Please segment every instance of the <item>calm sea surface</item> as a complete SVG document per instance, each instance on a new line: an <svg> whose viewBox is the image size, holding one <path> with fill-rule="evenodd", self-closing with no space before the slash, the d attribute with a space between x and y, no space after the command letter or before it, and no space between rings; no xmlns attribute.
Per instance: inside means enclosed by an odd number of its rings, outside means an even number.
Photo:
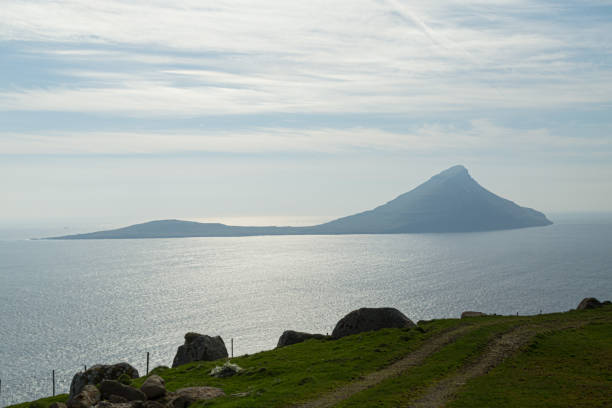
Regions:
<svg viewBox="0 0 612 408"><path fill-rule="evenodd" d="M229 349L229 340L234 337L235 355L273 348L282 332L287 329L325 333L331 332L336 321L353 309L365 306L394 306L413 320L458 316L466 309L502 314L553 312L574 308L584 296L612 299L612 223L572 223L558 223L549 227L485 233L446 234L318 236L72 241L0 240L0 406L49 395L51 391L51 371L56 370L58 392L67 392L72 375L85 365L128 361L144 374L146 353L151 352L151 366L169 365L187 330L223 336Z"/></svg>

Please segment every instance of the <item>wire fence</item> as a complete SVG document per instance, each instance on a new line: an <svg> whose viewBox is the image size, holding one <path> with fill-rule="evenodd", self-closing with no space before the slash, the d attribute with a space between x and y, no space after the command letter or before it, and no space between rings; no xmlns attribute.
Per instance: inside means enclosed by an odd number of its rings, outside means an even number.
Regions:
<svg viewBox="0 0 612 408"><path fill-rule="evenodd" d="M22 373L12 376L8 375L0 376L0 407L4 407L26 401L31 401L50 396L64 394L69 392L70 385L75 374L83 372L92 367L84 364L79 366L74 366L67 368L46 370L47 372L34 374ZM150 369L154 368L154 362L161 363L159 359L153 362L150 360L151 353L147 351L126 360L131 365L139 371L140 375L148 375ZM229 355L232 359L234 355L234 338L231 338Z"/></svg>
<svg viewBox="0 0 612 408"><path fill-rule="evenodd" d="M51 370L47 373L27 374L20 374L15 377L6 375L0 378L0 406L4 407L13 404L25 401L51 396L55 393L55 395L67 393L73 377L76 373L84 370L84 366Z"/></svg>
<svg viewBox="0 0 612 408"><path fill-rule="evenodd" d="M26 401L30 401L46 397L68 393L73 378L75 374L82 372L91 367L84 364L80 366L73 366L69 368L55 369L48 370L48 372L34 374L20 373L15 376L5 375L0 378L0 407L4 407ZM150 365L150 353L143 353L142 364L130 364L136 368L139 366L145 369L138 372L142 374L148 374Z"/></svg>

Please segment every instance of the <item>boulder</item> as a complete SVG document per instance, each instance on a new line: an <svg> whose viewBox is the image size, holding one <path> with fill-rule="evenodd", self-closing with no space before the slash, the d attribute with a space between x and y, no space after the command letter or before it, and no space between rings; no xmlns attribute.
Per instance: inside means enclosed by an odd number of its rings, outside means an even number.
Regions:
<svg viewBox="0 0 612 408"><path fill-rule="evenodd" d="M177 353L174 358L172 368L195 361L212 361L223 358L227 358L228 356L227 350L221 336L212 337L195 333L187 333L185 336L185 344L178 347Z"/></svg>
<svg viewBox="0 0 612 408"><path fill-rule="evenodd" d="M309 339L315 339L322 340L330 337L320 334L314 334L289 330L287 330L281 335L278 341L277 348L299 343L303 342Z"/></svg>
<svg viewBox="0 0 612 408"><path fill-rule="evenodd" d="M114 403L110 401L105 401L103 400L98 403L94 408L143 408L138 404L136 403L141 403L140 401L132 402L128 402Z"/></svg>
<svg viewBox="0 0 612 408"><path fill-rule="evenodd" d="M125 374L131 378L139 378L139 373L135 368L125 362L112 365L96 365L83 372L80 372L74 375L70 387L69 398L73 397L81 391L86 384L95 385L100 383L104 380L117 380L123 374Z"/></svg>
<svg viewBox="0 0 612 408"><path fill-rule="evenodd" d="M79 393L70 398L67 403L67 408L89 408L95 405L99 402L101 398L100 391L93 385L85 385L80 391Z"/></svg>
<svg viewBox="0 0 612 408"><path fill-rule="evenodd" d="M207 400L215 398L226 395L221 388L203 386L201 387L193 387L183 388L176 391L176 395L187 402L187 406L197 401Z"/></svg>
<svg viewBox="0 0 612 408"><path fill-rule="evenodd" d="M150 401L150 400L144 402L144 408L166 408L166 405L163 404L157 401Z"/></svg>
<svg viewBox="0 0 612 408"><path fill-rule="evenodd" d="M462 320L463 318L476 317L487 316L487 314L482 312L472 311L464 311L461 315Z"/></svg>
<svg viewBox="0 0 612 408"><path fill-rule="evenodd" d="M125 398L124 397L113 394L109 396L107 400L112 403L117 404L128 403L129 401Z"/></svg>
<svg viewBox="0 0 612 408"><path fill-rule="evenodd" d="M598 299L594 298L590 297L592 298L585 298L581 301L577 307L577 310L582 310L593 309L598 308L603 306L603 305Z"/></svg>
<svg viewBox="0 0 612 408"><path fill-rule="evenodd" d="M362 308L351 312L341 319L336 325L332 333L332 338L337 339L354 334L386 328L408 328L417 327L414 323L398 310L394 308Z"/></svg>
<svg viewBox="0 0 612 408"><path fill-rule="evenodd" d="M165 382L162 378L157 375L150 375L145 381L140 388L140 389L146 396L148 400L157 399L163 397L166 393Z"/></svg>
<svg viewBox="0 0 612 408"><path fill-rule="evenodd" d="M185 408L192 402L186 398L175 393L167 394L167 398L165 398L165 403L164 405L169 408Z"/></svg>
<svg viewBox="0 0 612 408"><path fill-rule="evenodd" d="M137 389L120 383L120 382L113 380L103 380L99 386L101 394L104 399L109 399L112 395L117 396L125 398L128 401L142 401L146 400L146 395L141 391Z"/></svg>

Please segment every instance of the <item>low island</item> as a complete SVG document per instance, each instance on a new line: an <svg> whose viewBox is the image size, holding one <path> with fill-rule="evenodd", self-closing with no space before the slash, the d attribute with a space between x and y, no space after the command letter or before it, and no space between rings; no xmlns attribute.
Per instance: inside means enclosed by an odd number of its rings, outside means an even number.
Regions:
<svg viewBox="0 0 612 408"><path fill-rule="evenodd" d="M317 235L362 234L426 233L471 232L501 230L543 226L553 224L543 213L530 208L522 207L487 190L475 181L464 166L458 165L450 168L434 176L414 189L374 209L334 220L323 224L303 227L251 226L231 226L218 223L204 223L176 220L158 220L117 229L48 238L55 239L129 239L195 237L227 237L273 235Z"/></svg>

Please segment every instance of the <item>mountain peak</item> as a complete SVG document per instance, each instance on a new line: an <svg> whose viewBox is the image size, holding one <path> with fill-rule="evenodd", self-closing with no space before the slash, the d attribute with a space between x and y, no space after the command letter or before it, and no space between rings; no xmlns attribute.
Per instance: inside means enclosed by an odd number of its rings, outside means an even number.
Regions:
<svg viewBox="0 0 612 408"><path fill-rule="evenodd" d="M442 177L449 178L447 177L466 176L470 176L466 167L462 165L455 165L441 172L435 176L433 177Z"/></svg>
<svg viewBox="0 0 612 408"><path fill-rule="evenodd" d="M455 165L439 173L412 190L372 210L335 220L321 226L331 233L412 233L435 232L464 232L498 230L550 225L550 221L541 213L532 209L521 207L511 201L498 196L487 190L474 180L463 165Z"/></svg>

